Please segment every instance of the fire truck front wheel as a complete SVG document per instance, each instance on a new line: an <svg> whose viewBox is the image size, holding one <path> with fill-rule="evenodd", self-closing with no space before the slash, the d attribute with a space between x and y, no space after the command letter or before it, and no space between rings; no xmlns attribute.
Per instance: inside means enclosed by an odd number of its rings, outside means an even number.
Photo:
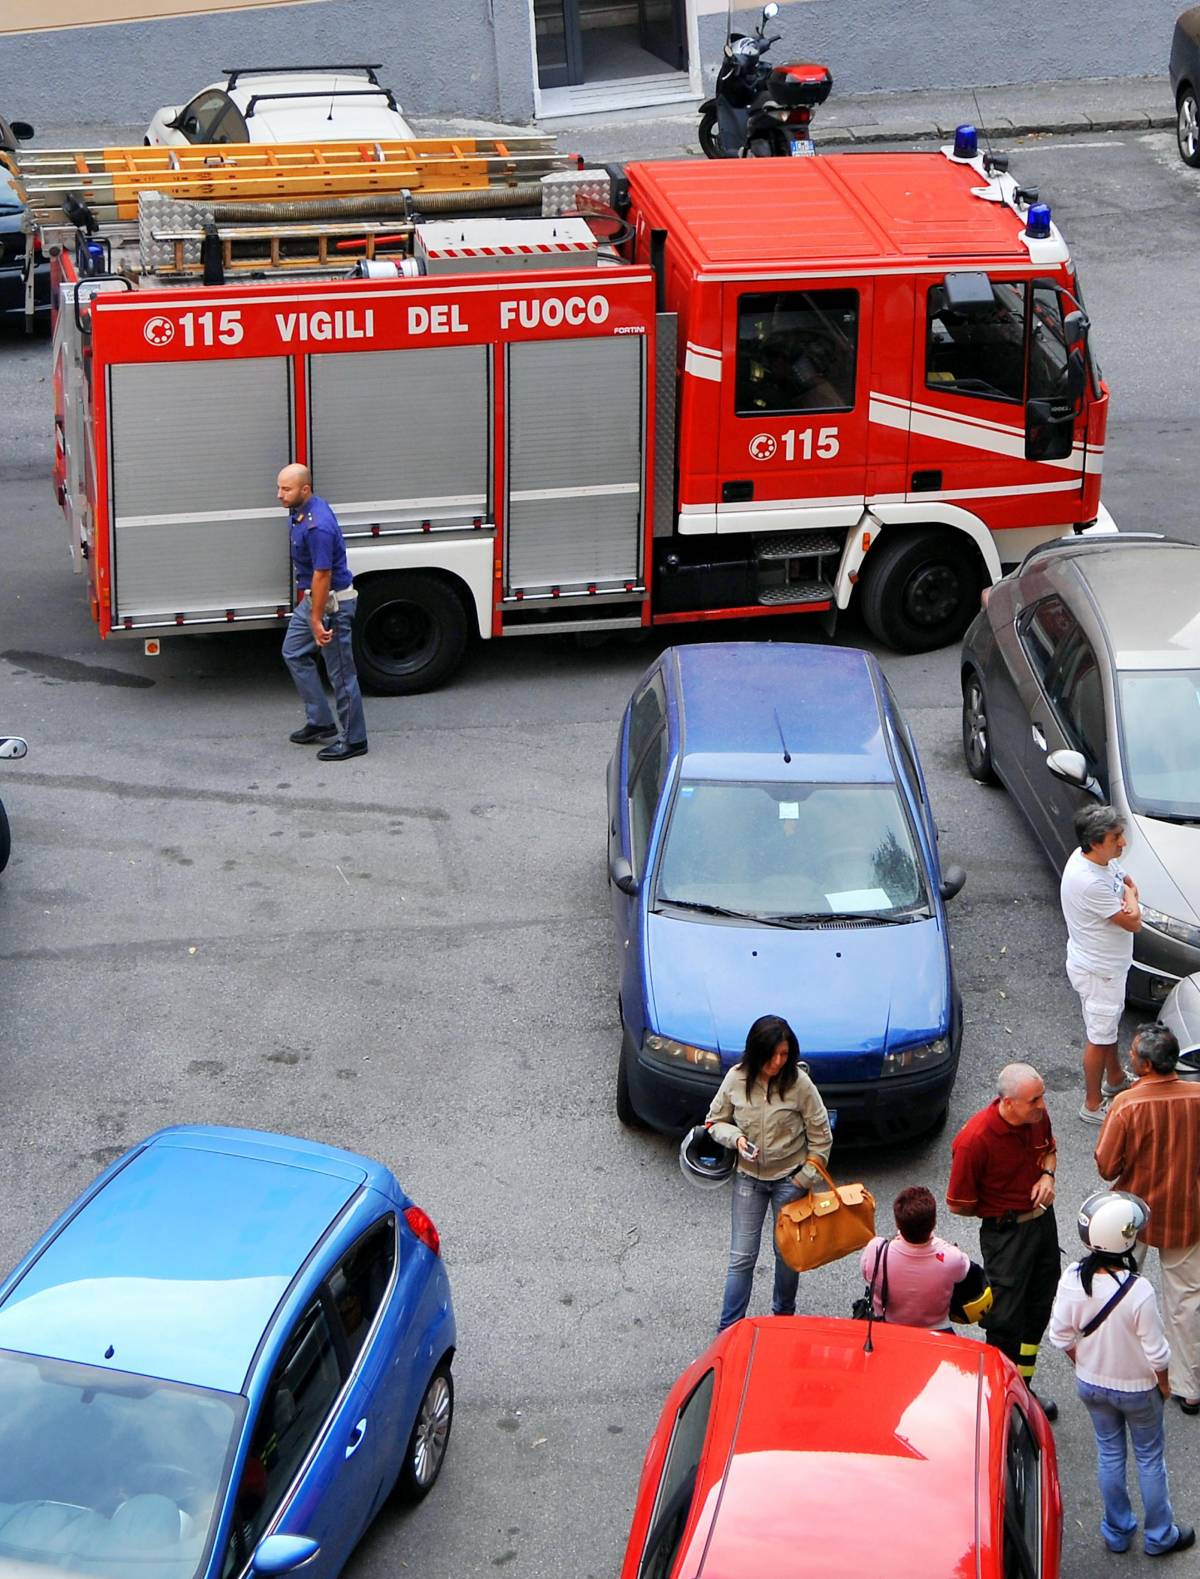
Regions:
<svg viewBox="0 0 1200 1579"><path fill-rule="evenodd" d="M951 529L941 528L889 535L886 531L867 557L862 595L862 616L874 636L897 651L914 653L937 649L961 638L977 611L985 572L973 545Z"/></svg>
<svg viewBox="0 0 1200 1579"><path fill-rule="evenodd" d="M371 578L361 584L355 626L355 656L359 676L364 685L378 693L396 695L414 694L434 689L449 679L462 662L469 640L469 627L465 605L452 585L436 575L412 572Z"/></svg>

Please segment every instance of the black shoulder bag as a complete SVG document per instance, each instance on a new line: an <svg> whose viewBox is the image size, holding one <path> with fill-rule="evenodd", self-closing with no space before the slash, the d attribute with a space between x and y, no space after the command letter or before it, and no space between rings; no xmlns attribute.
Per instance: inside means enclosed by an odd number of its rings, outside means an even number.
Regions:
<svg viewBox="0 0 1200 1579"><path fill-rule="evenodd" d="M851 1315L852 1319L881 1321L886 1320L886 1308L888 1296L887 1251L891 1240L885 1240L877 1249L870 1283L864 1287L864 1294L853 1301ZM874 1296L877 1282L882 1270L882 1279L880 1290L880 1314L874 1315Z"/></svg>
<svg viewBox="0 0 1200 1579"><path fill-rule="evenodd" d="M1100 1310L1080 1329L1080 1337L1089 1336L1099 1328L1138 1280L1139 1274L1131 1271L1129 1276L1122 1282Z"/></svg>

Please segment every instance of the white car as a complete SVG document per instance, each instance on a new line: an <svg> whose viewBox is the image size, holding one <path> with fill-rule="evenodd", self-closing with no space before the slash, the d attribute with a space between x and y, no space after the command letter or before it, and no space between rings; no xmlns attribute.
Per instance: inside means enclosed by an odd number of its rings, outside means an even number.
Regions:
<svg viewBox="0 0 1200 1579"><path fill-rule="evenodd" d="M342 140L393 141L414 139L414 132L400 112L392 91L379 83L372 65L342 65L325 67L237 69L225 72L226 82L207 86L182 106L167 106L156 112L146 131L146 145L266 143L302 143Z"/></svg>

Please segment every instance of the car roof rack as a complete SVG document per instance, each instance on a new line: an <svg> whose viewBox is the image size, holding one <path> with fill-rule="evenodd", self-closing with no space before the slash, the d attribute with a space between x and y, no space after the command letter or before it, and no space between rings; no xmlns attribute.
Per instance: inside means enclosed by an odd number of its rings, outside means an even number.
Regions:
<svg viewBox="0 0 1200 1579"><path fill-rule="evenodd" d="M391 111L399 112L392 89L377 85L373 87L346 89L314 89L273 93L256 93L251 96L242 115L247 120L254 115L257 105L262 101L297 100L330 100L348 97L384 97Z"/></svg>
<svg viewBox="0 0 1200 1579"><path fill-rule="evenodd" d="M296 75L327 72L347 72L354 71L366 73L369 82L378 87L378 79L375 74L381 67L381 63L326 63L306 65L222 68L223 73L227 78L227 89L232 89L240 76L258 76L287 74Z"/></svg>
<svg viewBox="0 0 1200 1579"><path fill-rule="evenodd" d="M1075 534L1054 538L1036 546L1028 552L1020 564L1018 573L1024 570L1033 560L1047 553L1069 551L1075 552L1092 547L1134 544L1161 543L1174 546L1198 546L1185 539L1176 538L1160 532L1133 532L1119 531L1102 533L1092 537L1081 534Z"/></svg>

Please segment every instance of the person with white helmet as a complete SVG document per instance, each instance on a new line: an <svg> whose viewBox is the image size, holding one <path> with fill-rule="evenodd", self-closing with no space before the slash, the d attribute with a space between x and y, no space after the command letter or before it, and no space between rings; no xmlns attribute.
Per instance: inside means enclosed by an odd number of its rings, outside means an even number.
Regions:
<svg viewBox="0 0 1200 1579"><path fill-rule="evenodd" d="M1062 1273L1048 1326L1051 1344L1064 1351L1075 1366L1078 1393L1091 1418L1097 1444L1098 1478L1104 1509L1100 1527L1103 1540L1111 1552L1127 1551L1137 1527L1126 1484L1126 1438L1132 1442L1144 1512L1144 1551L1154 1557L1184 1551L1196 1544L1194 1527L1176 1523L1170 1501L1164 1457L1164 1400L1169 1396L1168 1365L1170 1354L1152 1285L1137 1273L1132 1251L1150 1216L1146 1202L1132 1193L1105 1189L1090 1196L1079 1210L1078 1231L1089 1253Z"/></svg>

